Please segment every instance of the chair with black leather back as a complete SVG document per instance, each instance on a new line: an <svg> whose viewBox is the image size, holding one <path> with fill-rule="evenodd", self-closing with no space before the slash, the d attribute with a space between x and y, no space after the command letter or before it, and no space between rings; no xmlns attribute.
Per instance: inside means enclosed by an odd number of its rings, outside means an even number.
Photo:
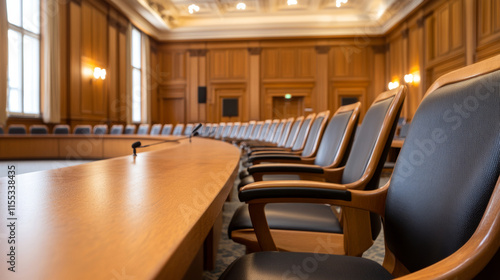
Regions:
<svg viewBox="0 0 500 280"><path fill-rule="evenodd" d="M116 124L112 125L112 126L110 130L110 135L122 135L124 130L124 126L121 124Z"/></svg>
<svg viewBox="0 0 500 280"><path fill-rule="evenodd" d="M233 127L233 123L232 122L228 122L226 123L221 135L221 140L223 140L230 135L231 132Z"/></svg>
<svg viewBox="0 0 500 280"><path fill-rule="evenodd" d="M64 135L69 134L70 130L70 126L66 124L59 124L54 126L53 131L52 133L55 134L60 135Z"/></svg>
<svg viewBox="0 0 500 280"><path fill-rule="evenodd" d="M276 147L280 148L285 146L287 140L289 135L294 133L291 133L292 125L294 122L294 118L293 117L286 119L282 119L280 123L277 128L276 132L273 139L270 143L262 143L261 145L252 147L250 150L252 150L262 148L276 148Z"/></svg>
<svg viewBox="0 0 500 280"><path fill-rule="evenodd" d="M210 129L209 133L207 137L212 138L214 138L219 127L219 124L215 123L213 123Z"/></svg>
<svg viewBox="0 0 500 280"><path fill-rule="evenodd" d="M74 127L73 134L78 135L88 135L92 134L92 126L90 125L77 125Z"/></svg>
<svg viewBox="0 0 500 280"><path fill-rule="evenodd" d="M150 125L148 124L140 124L136 134L139 135L148 135L149 133Z"/></svg>
<svg viewBox="0 0 500 280"><path fill-rule="evenodd" d="M225 139L226 141L231 142L236 144L243 136L245 133L248 127L248 122L245 122L240 124L238 129L233 130L231 137Z"/></svg>
<svg viewBox="0 0 500 280"><path fill-rule="evenodd" d="M431 86L412 119L412 125L401 150L391 179L385 186L368 192L351 189L341 185L325 183L312 183L300 184L302 188L294 190L299 184L281 184L257 183L244 187L238 197L250 205L253 221L259 237L259 242L265 251L276 249L267 228L263 208L264 204L278 201L282 203L301 200L311 203L341 205L346 209L359 209L379 214L384 221L385 258L382 266L367 259L352 257L289 252L264 252L247 255L232 263L220 279L277 279L297 277L313 279L391 279L398 277L405 279L497 279L500 271L500 89L500 55L444 75L437 79ZM459 112L455 111L458 105L463 109Z"/></svg>
<svg viewBox="0 0 500 280"><path fill-rule="evenodd" d="M307 140L306 146L314 147L312 146L319 142L316 155L312 156L280 154L271 154L267 155L265 161L274 162L269 164L257 164L247 168L247 176L241 179L239 187L258 181L267 180L285 180L302 179L325 180L327 175L326 169L336 168L345 165L354 136L360 113L361 102L340 107L336 112L328 124L322 137L316 139L312 138ZM241 172L241 177L243 177L243 172Z"/></svg>
<svg viewBox="0 0 500 280"><path fill-rule="evenodd" d="M235 138L240 128L241 124L241 122L235 122L234 121L233 126L228 134L223 140L226 141L231 141L231 139Z"/></svg>
<svg viewBox="0 0 500 280"><path fill-rule="evenodd" d="M154 124L154 126L153 124L151 128L150 135L156 136L161 134L160 133L162 129L162 124Z"/></svg>
<svg viewBox="0 0 500 280"><path fill-rule="evenodd" d="M184 133L183 132L184 136L189 136L191 134L194 127L194 124L188 124L185 126Z"/></svg>
<svg viewBox="0 0 500 280"><path fill-rule="evenodd" d="M135 134L136 129L136 125L132 124L127 124L125 128L124 134L127 135L131 135Z"/></svg>
<svg viewBox="0 0 500 280"><path fill-rule="evenodd" d="M161 135L166 136L171 135L172 130L173 126L172 124L167 124L163 125L163 127L161 131Z"/></svg>
<svg viewBox="0 0 500 280"><path fill-rule="evenodd" d="M271 204L268 208L269 224L273 233L284 237L277 241L278 248L283 250L300 251L311 251L315 249L317 238L327 238L337 245L335 254L360 255L373 244L380 231L380 218L363 211L338 209L329 205L296 203L297 204ZM406 93L406 87L402 86L400 88L385 92L378 96L367 111L363 121L356 131L350 152L345 165L334 168L315 168L309 172L299 172L301 176L310 173L318 172L316 176L323 174L319 180L325 180L347 188L362 190L372 190L377 188L384 163L396 128L397 122ZM246 245L250 251L259 250L251 224L247 205L239 209L234 215L230 225L229 233L238 230L239 236L230 235L233 240ZM306 184L310 181L295 181L264 181L242 186L241 191L256 184ZM348 231L344 224L349 221L355 230ZM351 234L357 238L346 238Z"/></svg>
<svg viewBox="0 0 500 280"><path fill-rule="evenodd" d="M264 146L271 145L277 131L279 124L280 126L280 121L279 119L275 119L271 121L271 122L268 129L267 128L267 133L264 134L266 135L261 135L260 139L251 143L246 143L249 145L249 149L250 148L258 146L260 147Z"/></svg>
<svg viewBox="0 0 500 280"><path fill-rule="evenodd" d="M263 141L267 137L272 121L271 119L267 119L269 120L265 120L260 129L253 139L246 141L245 142L245 147L250 147L259 143Z"/></svg>
<svg viewBox="0 0 500 280"><path fill-rule="evenodd" d="M214 139L221 139L223 131L224 131L226 124L225 122L220 122L222 123L219 123L215 131L214 135Z"/></svg>
<svg viewBox="0 0 500 280"><path fill-rule="evenodd" d="M180 123L178 123L174 128L173 132L172 133L173 136L182 136L182 134L184 130L184 124Z"/></svg>
<svg viewBox="0 0 500 280"><path fill-rule="evenodd" d="M203 127L200 135L203 137L208 137L209 134L212 126L212 124L208 123L206 123Z"/></svg>
<svg viewBox="0 0 500 280"><path fill-rule="evenodd" d="M48 134L48 129L47 125L31 125L29 131L30 129L30 134L37 135L43 135Z"/></svg>
<svg viewBox="0 0 500 280"><path fill-rule="evenodd" d="M102 135L107 134L108 130L108 125L104 124L98 124L100 125L95 125L93 129L93 134L96 135Z"/></svg>
<svg viewBox="0 0 500 280"><path fill-rule="evenodd" d="M13 125L9 125L8 130L8 134L21 135L27 134L27 130L25 125L21 124L11 124Z"/></svg>

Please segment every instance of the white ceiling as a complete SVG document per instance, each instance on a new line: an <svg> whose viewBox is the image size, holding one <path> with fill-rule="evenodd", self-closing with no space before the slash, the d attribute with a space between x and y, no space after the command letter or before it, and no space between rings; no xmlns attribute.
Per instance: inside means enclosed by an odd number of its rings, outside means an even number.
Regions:
<svg viewBox="0 0 500 280"><path fill-rule="evenodd" d="M128 16L132 22L146 32L160 40L212 39L237 38L286 37L352 35L376 35L383 34L395 24L419 5L424 0L350 0L340 7L336 7L336 0L297 0L297 5L288 5L286 0L110 0ZM199 6L199 11L190 15L188 7L192 4ZM246 10L236 10L236 5L241 2L246 4Z"/></svg>

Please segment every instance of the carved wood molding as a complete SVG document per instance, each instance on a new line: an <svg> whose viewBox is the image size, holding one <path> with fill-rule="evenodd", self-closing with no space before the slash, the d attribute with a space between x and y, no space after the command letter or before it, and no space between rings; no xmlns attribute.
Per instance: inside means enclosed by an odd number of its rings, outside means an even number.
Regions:
<svg viewBox="0 0 500 280"><path fill-rule="evenodd" d="M248 51L250 55L259 55L261 54L262 48L258 47L253 47L255 48L248 48Z"/></svg>
<svg viewBox="0 0 500 280"><path fill-rule="evenodd" d="M315 49L318 54L328 54L329 50L330 50L331 46L315 46Z"/></svg>

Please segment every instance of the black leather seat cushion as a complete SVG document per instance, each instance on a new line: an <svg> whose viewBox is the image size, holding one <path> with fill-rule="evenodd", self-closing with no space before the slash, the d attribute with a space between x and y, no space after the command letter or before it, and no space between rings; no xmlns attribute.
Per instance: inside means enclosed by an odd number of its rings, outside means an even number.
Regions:
<svg viewBox="0 0 500 280"><path fill-rule="evenodd" d="M302 231L329 232L332 233L341 233L343 232L338 220L328 205L303 203L277 203L273 204L268 204L265 209L267 221L271 229L282 229ZM253 228L250 217L247 203L238 208L233 216L228 229L229 238L233 230Z"/></svg>
<svg viewBox="0 0 500 280"><path fill-rule="evenodd" d="M393 276L380 265L374 261L357 257L318 254L310 253L282 252L260 252L243 256L232 263L226 271L221 275L220 280L237 279L241 280L248 279L264 279L268 280L295 279L313 279L317 280L326 279L346 280L387 279L393 279Z"/></svg>

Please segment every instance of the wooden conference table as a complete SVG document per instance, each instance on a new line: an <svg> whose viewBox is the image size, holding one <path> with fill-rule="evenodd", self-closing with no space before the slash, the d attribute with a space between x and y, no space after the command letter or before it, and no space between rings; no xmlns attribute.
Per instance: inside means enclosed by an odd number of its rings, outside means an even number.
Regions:
<svg viewBox="0 0 500 280"><path fill-rule="evenodd" d="M131 144L139 139L143 145L167 139L163 137L137 136L56 136L8 135L0 137L0 155L1 159L46 158L73 159L92 158L110 158L81 165L15 176L15 215L9 217L7 203L8 177L0 177L0 210L3 224L0 231L0 248L3 258L0 273L1 279L182 279L190 269L193 260L197 259L204 242L221 213L223 205L232 187L238 168L239 152L237 148L227 143L209 139L193 138L192 143L187 140L181 140L177 143L168 143L137 150L138 156L133 158ZM17 217L15 231L15 273L8 270L9 238L11 234L6 226L12 217Z"/></svg>

